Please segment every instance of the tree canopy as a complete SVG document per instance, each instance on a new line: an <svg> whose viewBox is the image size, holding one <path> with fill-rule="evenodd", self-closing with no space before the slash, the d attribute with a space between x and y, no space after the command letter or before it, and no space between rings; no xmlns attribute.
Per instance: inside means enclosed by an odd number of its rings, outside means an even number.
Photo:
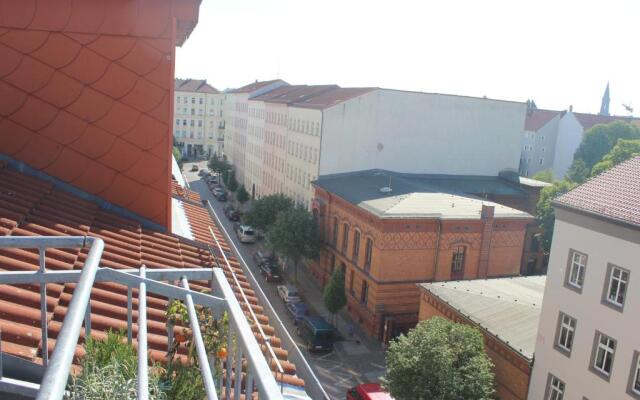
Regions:
<svg viewBox="0 0 640 400"><path fill-rule="evenodd" d="M611 150L604 156L600 162L596 163L592 169L591 176L595 176L635 156L640 155L640 139L632 140L628 140L620 139Z"/></svg>
<svg viewBox="0 0 640 400"><path fill-rule="evenodd" d="M330 280L324 291L324 303L328 311L332 314L336 314L339 310L345 306L347 301L345 291L345 277L342 268L336 268L333 272Z"/></svg>
<svg viewBox="0 0 640 400"><path fill-rule="evenodd" d="M470 326L456 323L440 317L434 317L420 323L406 335L402 335L391 342L387 354L387 373L383 381L384 386L396 400L455 400L459 399L472 400L488 400L494 397L494 376L492 370L492 363L484 351L483 336L479 330Z"/></svg>
<svg viewBox="0 0 640 400"><path fill-rule="evenodd" d="M533 179L540 181L551 183L554 181L553 172L551 169L546 170L540 171L533 175L532 178Z"/></svg>
<svg viewBox="0 0 640 400"><path fill-rule="evenodd" d="M552 186L545 187L541 190L536 212L539 225L543 232L542 237L542 245L547 253L550 249L554 226L555 218L554 211L551 202L553 199L569 191L578 185L576 183L568 180L554 181Z"/></svg>
<svg viewBox="0 0 640 400"><path fill-rule="evenodd" d="M577 165L572 165L567 175L569 179L575 182L582 183L587 178L592 175L592 169L616 144L621 139L627 140L634 139L640 139L640 127L621 121L617 121L607 124L598 124L586 131L580 145L575 153L573 164L584 162L584 167Z"/></svg>
<svg viewBox="0 0 640 400"><path fill-rule="evenodd" d="M301 207L295 207L278 214L274 223L268 230L266 234L266 239L270 248L276 252L294 261L294 278L297 277L297 264L304 258L317 258L320 247L320 242L317 224L311 213Z"/></svg>
<svg viewBox="0 0 640 400"><path fill-rule="evenodd" d="M293 201L282 194L274 194L266 196L254 201L252 205L252 209L245 214L243 218L243 222L266 232L275 222L278 214L293 208Z"/></svg>
<svg viewBox="0 0 640 400"><path fill-rule="evenodd" d="M245 203L249 200L250 196L246 189L244 185L240 185L236 193L236 199L240 204L244 204Z"/></svg>
<svg viewBox="0 0 640 400"><path fill-rule="evenodd" d="M232 192L236 192L238 189L239 184L235 177L235 173L232 169L229 174L229 176L227 184L227 189Z"/></svg>
<svg viewBox="0 0 640 400"><path fill-rule="evenodd" d="M220 174L224 174L225 173L231 169L231 165L228 162L214 154L209 160L208 163L208 168L213 171Z"/></svg>

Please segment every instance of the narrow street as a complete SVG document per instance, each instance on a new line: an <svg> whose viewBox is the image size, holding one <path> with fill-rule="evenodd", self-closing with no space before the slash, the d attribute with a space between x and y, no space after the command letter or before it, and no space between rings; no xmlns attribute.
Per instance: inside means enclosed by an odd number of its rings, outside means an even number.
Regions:
<svg viewBox="0 0 640 400"><path fill-rule="evenodd" d="M345 340L335 342L334 351L327 354L313 354L308 352L297 334L292 319L288 316L284 303L278 296L275 283L267 283L262 276L253 258L253 254L260 249L260 244L243 244L238 241L233 229L233 223L224 216L223 208L226 203L221 203L215 199L204 182L200 178L197 172L190 172L192 163L186 163L183 169L185 177L192 189L200 194L201 198L209 200L219 222L226 230L229 236L228 241L234 245L237 250L239 259L246 271L254 275L285 327L300 349L327 393L331 399L345 399L346 390L358 384L379 381L385 370L385 361L384 352L379 343L365 338L364 334L356 329L356 335L352 338L348 338L347 327L350 323L344 310L336 318L341 335ZM304 267L298 270L298 289L304 300L309 306L313 314L320 315L328 319L329 314L324 306L321 290ZM206 167L206 162L198 162L200 168Z"/></svg>

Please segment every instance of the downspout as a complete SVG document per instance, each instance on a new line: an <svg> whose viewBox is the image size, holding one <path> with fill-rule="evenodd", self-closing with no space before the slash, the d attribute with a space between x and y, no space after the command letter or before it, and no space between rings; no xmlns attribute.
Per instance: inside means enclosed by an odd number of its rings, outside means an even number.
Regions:
<svg viewBox="0 0 640 400"><path fill-rule="evenodd" d="M438 264L439 254L439 246L441 234L442 226L442 222L439 218L437 228L437 233L436 248L433 266L433 275L432 282L435 282L436 280L438 268L439 262Z"/></svg>

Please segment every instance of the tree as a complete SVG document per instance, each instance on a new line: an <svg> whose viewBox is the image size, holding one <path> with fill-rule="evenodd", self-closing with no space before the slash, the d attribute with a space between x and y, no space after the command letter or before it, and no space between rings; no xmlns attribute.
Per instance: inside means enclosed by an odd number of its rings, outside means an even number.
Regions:
<svg viewBox="0 0 640 400"><path fill-rule="evenodd" d="M296 207L278 214L274 223L268 230L266 234L267 243L272 250L280 254L293 261L294 273L294 282L297 282L297 268L300 261L304 258L317 258L319 251L320 243L317 224L311 213L301 207Z"/></svg>
<svg viewBox="0 0 640 400"><path fill-rule="evenodd" d="M577 183L567 180L553 182L552 186L545 187L541 190L539 200L536 208L537 220L542 232L542 245L545 251L549 252L552 239L555 220L554 211L551 202L553 199L569 191L577 186Z"/></svg>
<svg viewBox="0 0 640 400"><path fill-rule="evenodd" d="M566 179L578 183L583 183L590 175L590 170L582 159L575 159L566 174Z"/></svg>
<svg viewBox="0 0 640 400"><path fill-rule="evenodd" d="M589 172L586 176L590 176L593 166L601 160L615 145L619 139L640 139L640 127L621 121L617 121L607 124L598 124L586 131L580 145L576 151L574 157L574 163L581 159ZM570 176L574 181L583 182L579 180L573 179L575 177Z"/></svg>
<svg viewBox="0 0 640 400"><path fill-rule="evenodd" d="M457 399L474 400L488 400L494 397L494 376L492 370L492 363L484 351L483 337L479 329L463 324L458 324L440 317L434 317L420 323L406 335L402 335L391 342L387 354L387 373L382 383L395 399L402 400L428 399L433 400L453 400Z"/></svg>
<svg viewBox="0 0 640 400"><path fill-rule="evenodd" d="M245 214L242 220L247 224L266 232L270 226L274 224L278 214L293 208L293 201L289 198L281 194L273 194L261 198L253 202L252 209Z"/></svg>
<svg viewBox="0 0 640 400"><path fill-rule="evenodd" d="M335 314L346 305L347 300L345 292L345 277L342 268L337 268L332 273L330 281L324 290L324 303L329 312L335 317Z"/></svg>
<svg viewBox="0 0 640 400"><path fill-rule="evenodd" d="M591 176L595 176L635 156L640 155L640 140L628 140L620 139L611 150L611 151L604 156L601 161L594 165L591 172Z"/></svg>
<svg viewBox="0 0 640 400"><path fill-rule="evenodd" d="M534 179L540 181L551 183L554 181L553 173L554 172L550 169L546 170L540 171L539 172L533 175L532 179Z"/></svg>
<svg viewBox="0 0 640 400"><path fill-rule="evenodd" d="M224 174L227 171L231 169L231 165L230 165L224 160L220 158L215 154L209 159L208 164L208 168L213 171L220 174Z"/></svg>
<svg viewBox="0 0 640 400"><path fill-rule="evenodd" d="M235 172L232 170L229 175L229 177L227 185L228 190L235 193L238 188L238 182L235 177Z"/></svg>
<svg viewBox="0 0 640 400"><path fill-rule="evenodd" d="M245 203L249 200L250 197L244 185L240 185L236 193L236 199L241 205Z"/></svg>
<svg viewBox="0 0 640 400"><path fill-rule="evenodd" d="M179 148L175 146L173 146L172 153L173 151L173 155L180 168L182 168L183 162L182 158L182 154Z"/></svg>

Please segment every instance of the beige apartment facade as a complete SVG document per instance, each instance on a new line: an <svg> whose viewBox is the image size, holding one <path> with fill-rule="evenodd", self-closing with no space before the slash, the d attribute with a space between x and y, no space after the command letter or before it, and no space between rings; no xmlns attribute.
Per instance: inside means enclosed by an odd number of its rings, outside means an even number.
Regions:
<svg viewBox="0 0 640 400"><path fill-rule="evenodd" d="M529 394L530 400L597 399L640 399L640 312L640 220L640 186L637 181L640 174L640 157L636 157L593 179L555 200L556 223L535 351L535 360Z"/></svg>
<svg viewBox="0 0 640 400"><path fill-rule="evenodd" d="M235 102L228 105L235 114L233 132L227 127L227 138L233 137L233 152L227 140L227 150L239 181L256 197L277 193L285 194L309 209L313 198L312 181L323 175L380 168L398 172L455 175L474 175L497 176L501 171L518 169L526 108L524 103L460 96L412 92L374 88L342 88L335 85L283 85L260 95L251 95L245 90L233 94Z"/></svg>
<svg viewBox="0 0 640 400"><path fill-rule="evenodd" d="M183 155L188 157L201 156L208 157L215 154L223 154L224 146L224 96L204 80L182 79L176 79L174 94L174 123L173 132L174 142L181 151Z"/></svg>

